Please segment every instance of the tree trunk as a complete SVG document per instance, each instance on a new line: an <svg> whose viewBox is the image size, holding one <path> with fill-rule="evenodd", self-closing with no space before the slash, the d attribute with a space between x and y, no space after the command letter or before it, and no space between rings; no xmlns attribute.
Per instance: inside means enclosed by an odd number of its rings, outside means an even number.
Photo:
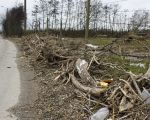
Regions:
<svg viewBox="0 0 150 120"><path fill-rule="evenodd" d="M87 0L86 7L86 22L85 35L85 40L87 44L88 42L89 32L89 28L90 14L90 0Z"/></svg>

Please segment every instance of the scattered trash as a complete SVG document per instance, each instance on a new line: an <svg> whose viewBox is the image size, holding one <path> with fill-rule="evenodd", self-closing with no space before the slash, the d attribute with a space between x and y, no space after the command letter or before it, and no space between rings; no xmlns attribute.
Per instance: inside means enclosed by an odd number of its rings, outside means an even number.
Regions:
<svg viewBox="0 0 150 120"><path fill-rule="evenodd" d="M144 87L141 95L141 96L145 104L150 104L150 94Z"/></svg>
<svg viewBox="0 0 150 120"><path fill-rule="evenodd" d="M112 79L108 79L102 80L100 81L107 83L112 83L114 81L113 78Z"/></svg>
<svg viewBox="0 0 150 120"><path fill-rule="evenodd" d="M91 116L91 120L104 120L108 117L109 113L109 109L106 107L104 108L102 108L95 113L95 114Z"/></svg>
<svg viewBox="0 0 150 120"><path fill-rule="evenodd" d="M104 82L99 82L98 81L97 86L99 86L103 88L108 88L108 83Z"/></svg>
<svg viewBox="0 0 150 120"><path fill-rule="evenodd" d="M94 45L90 44L86 44L86 46L94 49L97 49L99 46Z"/></svg>
<svg viewBox="0 0 150 120"><path fill-rule="evenodd" d="M141 63L130 63L130 66L134 66L138 67L145 68L145 64Z"/></svg>

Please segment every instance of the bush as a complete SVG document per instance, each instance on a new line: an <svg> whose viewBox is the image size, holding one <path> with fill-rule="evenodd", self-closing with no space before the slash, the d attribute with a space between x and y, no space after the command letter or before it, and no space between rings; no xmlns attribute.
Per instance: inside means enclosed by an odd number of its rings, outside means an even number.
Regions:
<svg viewBox="0 0 150 120"><path fill-rule="evenodd" d="M22 35L23 31L22 27L23 23L23 21L25 18L24 9L23 11L23 6L18 6L20 7L15 7L13 8L9 11L7 11L6 16L7 17L3 20L2 24L3 32L5 36L11 36L16 35L20 37Z"/></svg>

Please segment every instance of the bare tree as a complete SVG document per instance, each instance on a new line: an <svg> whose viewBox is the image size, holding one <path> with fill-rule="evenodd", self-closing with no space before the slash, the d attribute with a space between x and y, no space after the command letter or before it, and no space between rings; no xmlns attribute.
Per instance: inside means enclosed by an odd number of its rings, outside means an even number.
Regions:
<svg viewBox="0 0 150 120"><path fill-rule="evenodd" d="M85 36L85 41L88 42L89 33L89 29L90 15L90 2L92 1L88 0L86 2L86 23Z"/></svg>
<svg viewBox="0 0 150 120"><path fill-rule="evenodd" d="M112 8L112 13L113 11L112 15L113 14L112 26L112 30L116 29L115 28L115 25L117 14L119 10L119 5L118 4L114 4Z"/></svg>
<svg viewBox="0 0 150 120"><path fill-rule="evenodd" d="M99 18L99 16L102 12L102 5L101 1L94 0L91 4L92 4L91 7L91 21L93 24L93 28L96 32L97 31L98 27L99 20L98 22Z"/></svg>
<svg viewBox="0 0 150 120"><path fill-rule="evenodd" d="M36 26L34 27L37 32L38 26L39 21L38 23L38 18L39 8L37 4L36 6L35 4L34 9L32 12L32 16L34 17L33 20L33 26Z"/></svg>
<svg viewBox="0 0 150 120"><path fill-rule="evenodd" d="M61 13L60 24L60 40L62 40L62 31L63 27L62 29L63 21L63 14L64 8L63 10L64 4L64 0L61 0L61 11L60 9Z"/></svg>
<svg viewBox="0 0 150 120"><path fill-rule="evenodd" d="M52 28L55 28L56 30L57 26L57 21L58 23L57 15L59 14L58 9L59 5L59 1L57 0L53 0L52 5L52 15L53 19L52 24Z"/></svg>
<svg viewBox="0 0 150 120"><path fill-rule="evenodd" d="M43 31L46 27L48 29L47 30L51 29L60 30L60 36L62 36L63 29L64 30L72 30L76 31L82 30L86 30L85 36L88 36L87 31L89 31L89 27L90 27L91 31L95 31L96 34L101 32L102 34L117 33L122 33L130 30L131 29L135 31L142 29L148 29L149 24L149 16L150 16L148 11L135 11L131 18L131 14L132 13L128 14L129 11L120 11L120 6L117 4L104 4L99 0L47 0L39 0L39 4L35 7L34 6L33 14L33 18L35 26L35 29L38 29L38 25L40 30L40 24L44 25L43 26ZM87 8L88 4L89 5L89 9ZM37 6L38 10L35 10ZM90 1L90 4L87 3ZM42 19L38 18L42 17ZM46 22L46 26L45 25Z"/></svg>
<svg viewBox="0 0 150 120"><path fill-rule="evenodd" d="M71 14L73 5L73 0L67 0L67 6L66 4L67 7L66 12L66 16L65 29L68 27L70 29L71 23L71 16L72 12ZM68 22L68 26L67 25Z"/></svg>
<svg viewBox="0 0 150 120"><path fill-rule="evenodd" d="M43 24L43 31L45 28L45 24L44 26L45 22L45 14L47 6L47 4L45 0L40 0L40 7L39 5L40 9L41 14L42 12Z"/></svg>
<svg viewBox="0 0 150 120"><path fill-rule="evenodd" d="M144 28L144 26L148 24L149 14L150 13L144 10L138 10L136 11L135 11L131 19L132 29L133 31L137 32L139 30Z"/></svg>

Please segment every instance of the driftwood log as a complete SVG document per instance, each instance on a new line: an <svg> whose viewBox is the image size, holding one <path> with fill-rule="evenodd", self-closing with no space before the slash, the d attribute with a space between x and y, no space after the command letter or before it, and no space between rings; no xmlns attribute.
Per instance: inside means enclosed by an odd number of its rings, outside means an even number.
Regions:
<svg viewBox="0 0 150 120"><path fill-rule="evenodd" d="M92 85L94 86L95 83L94 80L90 75L87 70L88 68L88 63L84 60L78 59L76 62L76 67L79 75L84 82L88 82Z"/></svg>
<svg viewBox="0 0 150 120"><path fill-rule="evenodd" d="M88 93L95 96L99 96L98 97L108 89L97 88L95 87L88 87L83 85L79 82L78 81L75 77L74 75L70 74L70 77L73 84L76 88L86 93Z"/></svg>

